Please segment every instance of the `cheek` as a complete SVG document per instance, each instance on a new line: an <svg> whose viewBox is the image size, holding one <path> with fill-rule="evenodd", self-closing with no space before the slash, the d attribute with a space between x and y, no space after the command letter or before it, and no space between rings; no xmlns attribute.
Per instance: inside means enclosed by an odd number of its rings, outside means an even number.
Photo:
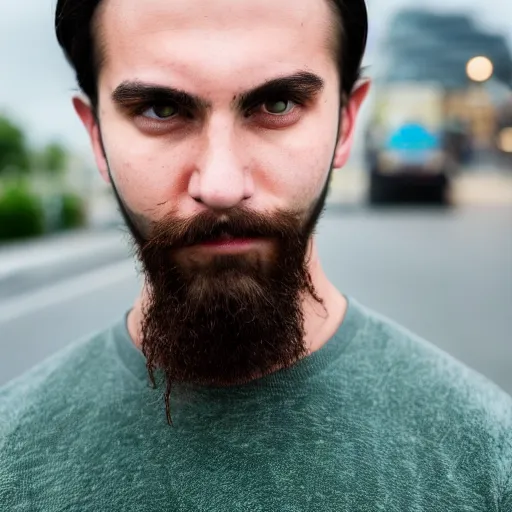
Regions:
<svg viewBox="0 0 512 512"><path fill-rule="evenodd" d="M283 141L275 147L267 149L265 157L260 156L259 175L256 179L256 184L265 192L272 194L282 206L299 208L308 206L320 193L325 184L330 169L335 146L335 129L331 135L327 128L324 132L320 131L297 134L285 142Z"/></svg>
<svg viewBox="0 0 512 512"><path fill-rule="evenodd" d="M112 174L115 182L122 196L134 211L154 211L160 204L168 211L170 202L175 203L187 188L184 169L186 163L180 160L180 155L187 154L184 149L175 148L171 151L156 141L138 140L122 146L114 145L109 148L108 156Z"/></svg>
<svg viewBox="0 0 512 512"><path fill-rule="evenodd" d="M280 167L283 171L275 173L274 181L279 189L279 194L300 206L309 206L312 201L317 198L324 186L330 171L337 141L338 111L337 97L334 92L326 95L327 99L316 107L314 112L307 116L296 130L284 136L283 140L277 141L274 152L279 155Z"/></svg>
<svg viewBox="0 0 512 512"><path fill-rule="evenodd" d="M171 151L169 143L165 138L150 138L141 134L133 124L119 117L111 108L107 107L101 114L102 122L102 134L109 167L116 186L121 196L132 210L140 212L148 211L154 212L158 205L165 205L168 212L169 208L168 202L173 201L183 188L183 172L178 172L186 163L182 161L187 152L183 141Z"/></svg>
<svg viewBox="0 0 512 512"><path fill-rule="evenodd" d="M288 141L282 140L277 144L252 143L251 160L246 166L251 170L255 184L254 204L258 207L290 207L301 208L306 207L317 197L324 185L329 171L334 146L325 142L326 134L318 134L315 140L310 136L305 138L299 137L290 137ZM189 180L193 167L189 163L194 160L186 157L193 151L185 145L173 148L156 146L149 147L141 142L129 144L126 148L112 146L108 153L112 175L121 195L131 208L138 212L150 211L156 213L155 209L161 204L163 211L176 208L188 197Z"/></svg>

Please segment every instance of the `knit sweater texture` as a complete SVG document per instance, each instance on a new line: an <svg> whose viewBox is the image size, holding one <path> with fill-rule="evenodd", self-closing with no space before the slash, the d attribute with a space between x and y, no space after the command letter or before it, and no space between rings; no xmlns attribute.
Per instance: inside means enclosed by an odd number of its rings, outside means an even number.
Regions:
<svg viewBox="0 0 512 512"><path fill-rule="evenodd" d="M145 359L129 338L125 316L106 330L75 343L0 390L0 510L8 512L94 512L223 511L227 512L410 511L489 511L512 512L512 399L504 391L433 345L350 298L347 314L337 333L321 349L288 368L241 386L222 388L176 385L171 397L172 426L167 425L161 387L153 389L148 383Z"/></svg>

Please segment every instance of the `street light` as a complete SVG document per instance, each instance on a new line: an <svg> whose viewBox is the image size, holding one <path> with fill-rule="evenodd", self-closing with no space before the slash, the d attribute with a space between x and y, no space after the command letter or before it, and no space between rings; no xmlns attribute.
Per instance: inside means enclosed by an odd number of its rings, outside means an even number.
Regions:
<svg viewBox="0 0 512 512"><path fill-rule="evenodd" d="M494 67L492 61L488 58L484 56L477 56L470 59L467 63L466 68L466 72L469 79L475 82L484 82L488 80L492 77L494 71Z"/></svg>

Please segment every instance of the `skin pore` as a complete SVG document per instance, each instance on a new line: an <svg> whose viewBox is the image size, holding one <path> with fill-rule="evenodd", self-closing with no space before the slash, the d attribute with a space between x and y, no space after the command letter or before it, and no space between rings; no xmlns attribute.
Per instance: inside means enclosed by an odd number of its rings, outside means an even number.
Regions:
<svg viewBox="0 0 512 512"><path fill-rule="evenodd" d="M174 219L191 219L206 212L229 216L231 211L243 209L269 216L278 211L310 212L325 188L332 167L341 168L348 158L356 116L368 90L368 83L360 85L342 106L338 70L332 55L332 13L325 0L304 0L298 8L294 0L218 0L206 3L200 0L104 0L97 14L96 24L102 56L98 84L99 102L96 116L85 99L74 98L75 108L90 136L96 161L105 181L112 182L142 237L150 237L154 226L172 215ZM307 270L319 302L306 293L301 299L305 344L308 354L319 349L333 336L342 321L348 304L324 273L318 255L314 236L310 237L306 253ZM173 263L185 268L207 269L214 259L235 255L265 262L275 258L275 240L252 237L239 243L185 246L174 252ZM128 328L135 345L142 347L142 328L151 294L147 282L128 317Z"/></svg>

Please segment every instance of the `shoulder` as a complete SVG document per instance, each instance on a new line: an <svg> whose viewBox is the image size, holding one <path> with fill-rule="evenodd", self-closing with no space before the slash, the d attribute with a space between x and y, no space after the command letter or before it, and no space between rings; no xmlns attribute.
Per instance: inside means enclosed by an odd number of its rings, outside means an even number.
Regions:
<svg viewBox="0 0 512 512"><path fill-rule="evenodd" d="M42 362L21 376L11 381L0 389L0 451L7 438L24 425L41 421L51 421L51 416L73 398L77 390L83 389L82 385L84 381L94 378L94 373L100 371L98 363L104 364L108 339L111 334L111 328L76 341L54 355Z"/></svg>
<svg viewBox="0 0 512 512"><path fill-rule="evenodd" d="M436 428L457 427L492 441L497 448L504 446L512 456L512 397L493 382L440 348L386 317L353 301L351 306L357 309L361 327L356 338L349 348L353 367L363 369L360 378L355 370L355 378L360 380L361 389L373 401L387 410L396 410L398 416L404 415L403 421L422 419L425 424Z"/></svg>
<svg viewBox="0 0 512 512"><path fill-rule="evenodd" d="M478 404L493 409L493 404L501 404L494 412L499 415L512 410L512 397L493 382L437 346L434 341L428 341L401 325L385 316L354 302L353 306L358 309L364 323L358 334L358 342L362 358L369 362L373 361L379 367L400 379L406 385L415 386L418 390L441 393L438 398L458 397L463 403Z"/></svg>
<svg viewBox="0 0 512 512"><path fill-rule="evenodd" d="M482 440L486 439L497 449L496 455L507 459L507 464L512 468L512 397L490 380L435 345L381 314L356 303L356 307L365 319L364 326L360 331L356 350L357 358L370 369L374 393L387 402L400 401L401 410L415 411L417 418L420 410L426 418L425 423L431 425L437 424L442 428L460 428Z"/></svg>
<svg viewBox="0 0 512 512"><path fill-rule="evenodd" d="M477 471L480 478L490 482L503 507L512 506L512 397L490 380L444 351L431 342L426 340L388 318L353 301L351 305L359 317L359 332L348 348L354 378L347 384L356 386L358 399L364 403L366 414L378 421L379 429L394 433L394 439L402 439L406 443L420 442L434 458L438 454L441 460L455 460L459 473Z"/></svg>
<svg viewBox="0 0 512 512"><path fill-rule="evenodd" d="M13 509L20 498L20 490L23 486L23 480L30 472L44 474L50 453L58 448L58 444L51 439L68 435L64 426L69 425L75 436L85 415L91 383L98 382L99 373L108 353L107 345L110 334L109 329L72 343L62 350L36 366L25 374L13 380L0 389L0 502Z"/></svg>

